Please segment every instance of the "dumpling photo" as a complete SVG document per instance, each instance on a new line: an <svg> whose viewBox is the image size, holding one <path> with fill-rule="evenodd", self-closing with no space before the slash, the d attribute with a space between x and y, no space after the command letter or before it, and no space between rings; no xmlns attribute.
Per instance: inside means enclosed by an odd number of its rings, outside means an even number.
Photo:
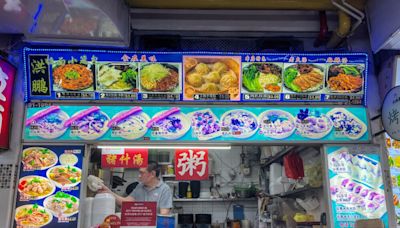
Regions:
<svg viewBox="0 0 400 228"><path fill-rule="evenodd" d="M209 94L213 95L220 94L229 94L230 100L240 100L239 88L240 84L240 57L224 56L183 56L184 72L184 100L193 100L195 94Z"/></svg>

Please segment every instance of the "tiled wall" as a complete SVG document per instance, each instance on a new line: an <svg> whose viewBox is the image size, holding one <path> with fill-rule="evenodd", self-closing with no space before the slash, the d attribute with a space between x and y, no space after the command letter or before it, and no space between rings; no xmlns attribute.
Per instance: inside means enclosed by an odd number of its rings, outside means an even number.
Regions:
<svg viewBox="0 0 400 228"><path fill-rule="evenodd" d="M221 186L219 192L224 195L233 191L233 186L237 184L251 183L258 184L259 172L259 167L253 162L250 176L242 176L240 169L240 164L241 160L240 155L243 147L232 147L232 150L210 150L209 152L213 165L213 173L219 174L213 177L213 181ZM255 224L257 213L257 203L256 199L251 201L234 201L231 203L227 201L194 202L174 202L174 206L178 207L182 207L184 213L191 213L196 214L201 213L212 214L213 222L221 222L225 221L228 208L229 208L228 218L233 219L233 204L239 204L244 206L245 219L249 220L254 224ZM130 169L126 169L124 173L124 179L128 181L123 185L114 190L120 195L124 195L126 187L131 183L137 181L138 174L137 170ZM201 191L209 191L212 182L211 181L201 181ZM230 173L235 172L235 179L231 178ZM121 176L121 174L113 174L117 175Z"/></svg>

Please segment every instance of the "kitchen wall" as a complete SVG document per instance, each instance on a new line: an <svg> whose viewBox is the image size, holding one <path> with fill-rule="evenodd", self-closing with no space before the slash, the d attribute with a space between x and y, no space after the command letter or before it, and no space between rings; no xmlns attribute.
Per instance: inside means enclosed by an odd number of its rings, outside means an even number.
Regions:
<svg viewBox="0 0 400 228"><path fill-rule="evenodd" d="M255 185L259 183L259 169L258 162L251 162L251 173L249 176L245 176L241 173L240 166L241 161L240 154L242 150L242 146L235 146L228 150L210 150L209 153L212 166L212 173L214 176L210 177L210 181L201 181L201 191L210 191L210 187L213 181L214 182L214 186L218 184L220 187L218 191L220 194L225 196L229 193L233 192L233 186L240 184L250 184L252 181ZM253 199L248 199L237 201L236 200L230 201L199 201L193 198L193 201L177 202L173 203L175 207L182 208L183 213L198 214L204 213L213 215L213 222L221 222L225 221L226 217L233 219L233 205L238 204L244 207L245 218L251 221L255 224L257 213L257 200ZM137 170L131 169L125 169L124 178L127 182L122 186L117 187L114 191L124 196L126 187L131 183L137 181L138 174ZM171 185L175 184L177 190L177 182L170 183L171 178L164 178L167 184ZM114 175L122 176L122 174L115 173ZM176 194L178 193L176 189Z"/></svg>

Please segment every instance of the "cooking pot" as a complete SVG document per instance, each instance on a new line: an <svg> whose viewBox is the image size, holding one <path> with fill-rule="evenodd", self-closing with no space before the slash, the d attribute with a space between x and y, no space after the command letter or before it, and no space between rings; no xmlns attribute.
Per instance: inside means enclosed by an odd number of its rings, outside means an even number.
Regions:
<svg viewBox="0 0 400 228"><path fill-rule="evenodd" d="M238 185L234 186L234 191L237 197L242 198L247 198L254 197L256 193L256 189L253 185L247 186L243 186Z"/></svg>

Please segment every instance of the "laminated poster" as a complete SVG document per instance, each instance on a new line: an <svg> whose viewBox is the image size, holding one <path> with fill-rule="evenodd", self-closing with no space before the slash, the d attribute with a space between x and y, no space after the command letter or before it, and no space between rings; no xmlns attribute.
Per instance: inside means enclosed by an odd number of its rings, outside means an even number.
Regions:
<svg viewBox="0 0 400 228"><path fill-rule="evenodd" d="M23 146L19 175L17 186L18 190L17 195L14 222L14 227L28 227L65 228L78 227L78 221L79 209L82 172L82 163L85 146L52 146L36 145L34 146Z"/></svg>
<svg viewBox="0 0 400 228"><path fill-rule="evenodd" d="M391 138L388 134L385 134L386 138L386 146L388 153L388 157L390 169L393 198L393 203L397 220L397 224L400 224L400 201L399 203L400 197L400 141L395 140Z"/></svg>
<svg viewBox="0 0 400 228"><path fill-rule="evenodd" d="M326 148L329 173L329 190L331 202L331 216L332 226L338 228L343 227L354 227L356 220L363 219L379 219L383 221L384 225L388 228L388 218L380 159L379 155L380 147L375 145L360 145L356 146L327 146Z"/></svg>

